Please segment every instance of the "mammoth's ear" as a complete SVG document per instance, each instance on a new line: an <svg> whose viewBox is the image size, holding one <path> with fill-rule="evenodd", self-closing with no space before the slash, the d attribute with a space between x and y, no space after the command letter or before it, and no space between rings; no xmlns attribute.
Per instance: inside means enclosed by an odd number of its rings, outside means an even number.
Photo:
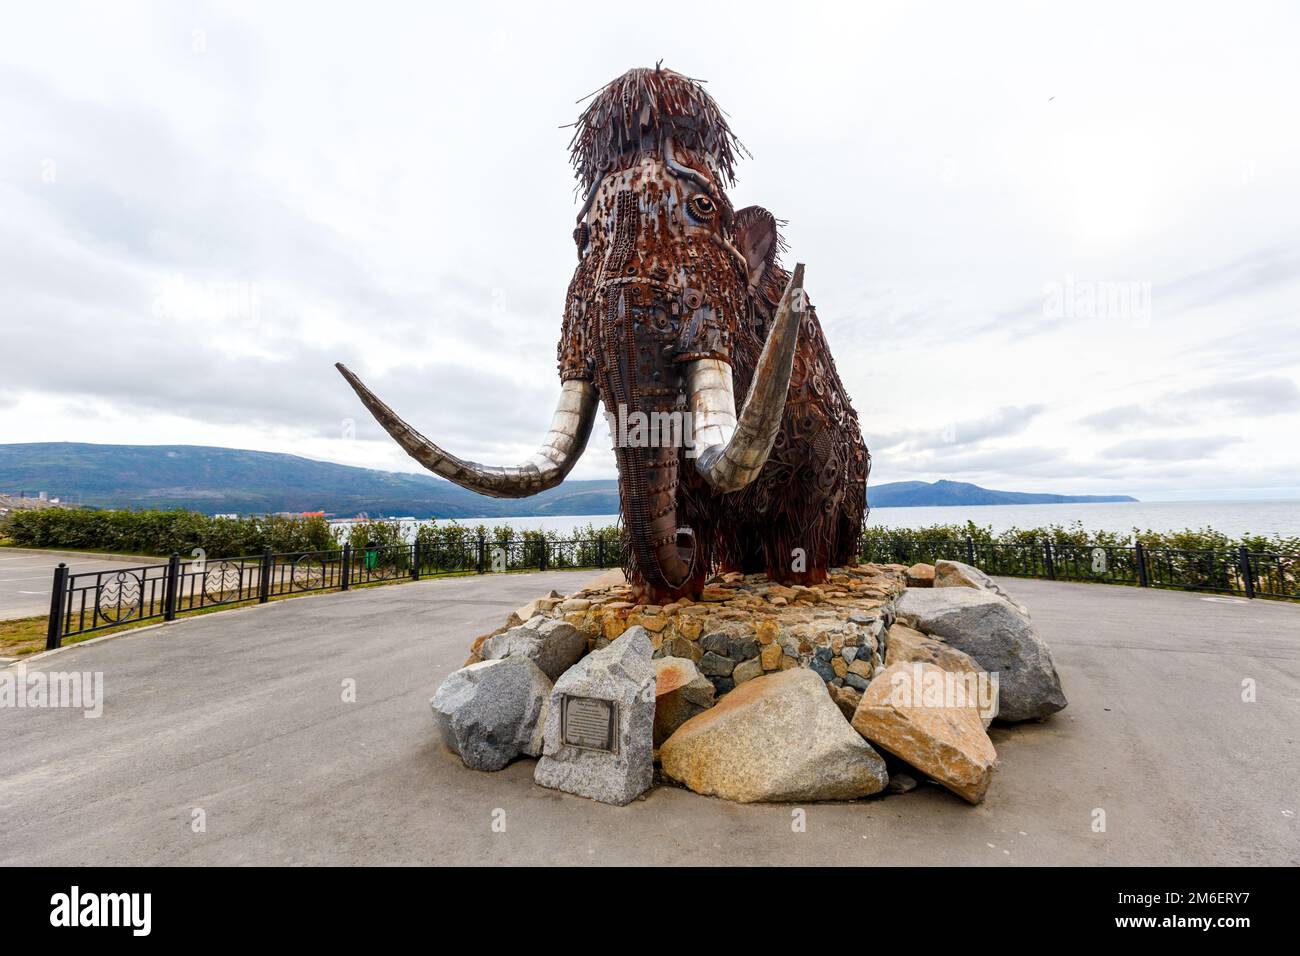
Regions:
<svg viewBox="0 0 1300 956"><path fill-rule="evenodd" d="M780 244L778 222L772 214L762 207L750 206L736 212L734 222L737 248L745 258L749 266L751 287L758 287L765 273L774 264Z"/></svg>

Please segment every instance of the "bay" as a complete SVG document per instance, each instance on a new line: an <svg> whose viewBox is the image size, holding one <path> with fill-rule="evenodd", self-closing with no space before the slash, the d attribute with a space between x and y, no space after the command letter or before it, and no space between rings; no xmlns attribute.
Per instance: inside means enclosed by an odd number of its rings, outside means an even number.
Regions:
<svg viewBox="0 0 1300 956"><path fill-rule="evenodd" d="M964 524L968 519L997 533L1012 528L1028 528L1081 522L1087 530L1126 532L1134 528L1164 532L1208 527L1233 537L1248 533L1269 535L1300 536L1300 500L1253 501L1176 501L927 507L872 508L868 521L871 526L903 529L924 527L936 524ZM618 523L617 514L570 516L530 516L458 519L461 526L510 527L520 530L546 530L568 535L590 524L598 528Z"/></svg>

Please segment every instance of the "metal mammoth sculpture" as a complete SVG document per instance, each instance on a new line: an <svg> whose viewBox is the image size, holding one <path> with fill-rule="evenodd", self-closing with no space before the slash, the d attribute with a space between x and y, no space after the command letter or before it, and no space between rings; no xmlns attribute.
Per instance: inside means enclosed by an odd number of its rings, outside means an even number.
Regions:
<svg viewBox="0 0 1300 956"><path fill-rule="evenodd" d="M633 69L600 90L578 120L570 150L584 200L573 235L579 262L569 287L558 351L561 393L550 429L539 451L518 467L493 467L456 458L412 428L341 364L339 369L377 420L409 454L431 471L475 492L498 497L526 497L560 484L585 448L599 404L603 403L614 441L625 534L623 564L628 578L648 603L696 595L712 570L762 571L784 583L818 583L829 568L852 560L864 518L870 457L813 308L804 296L802 264L789 273L777 261L783 244L774 215L757 206L734 210L724 187L734 185L734 162L742 149L716 104L698 82L668 69Z"/></svg>

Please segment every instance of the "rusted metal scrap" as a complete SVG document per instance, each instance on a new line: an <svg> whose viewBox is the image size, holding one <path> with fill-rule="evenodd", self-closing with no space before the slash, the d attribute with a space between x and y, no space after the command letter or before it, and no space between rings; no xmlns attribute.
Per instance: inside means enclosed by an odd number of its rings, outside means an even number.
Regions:
<svg viewBox="0 0 1300 956"><path fill-rule="evenodd" d="M541 450L518 467L501 468L460 460L437 446L403 421L345 368L340 369L377 420L418 462L473 491L504 497L527 497L561 482L584 449L599 404L604 406L614 441L625 535L624 570L648 602L698 594L713 570L763 571L783 583L818 583L829 567L851 561L865 515L870 456L812 306L803 291L803 266L787 272L778 261L784 247L774 215L757 206L734 210L724 188L734 184L734 164L745 150L700 82L667 69L633 69L598 91L577 122L570 153L583 202L573 236L579 261L569 287L558 349L562 396Z"/></svg>

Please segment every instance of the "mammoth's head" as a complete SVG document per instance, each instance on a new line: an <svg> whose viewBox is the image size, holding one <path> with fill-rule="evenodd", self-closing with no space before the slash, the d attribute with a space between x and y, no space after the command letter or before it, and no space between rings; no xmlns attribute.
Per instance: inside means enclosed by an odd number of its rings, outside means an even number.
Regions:
<svg viewBox="0 0 1300 956"><path fill-rule="evenodd" d="M668 69L632 69L597 92L577 123L570 151L583 202L573 235L580 263L575 282L582 288L637 284L665 289L695 302L711 291L710 323L697 323L697 333L710 324L716 340L740 318L747 296L757 288L774 260L778 241L775 219L756 207L736 213L725 190L735 182L734 163L743 149L719 108L700 83ZM697 351L726 346L725 342L688 341L687 346Z"/></svg>

